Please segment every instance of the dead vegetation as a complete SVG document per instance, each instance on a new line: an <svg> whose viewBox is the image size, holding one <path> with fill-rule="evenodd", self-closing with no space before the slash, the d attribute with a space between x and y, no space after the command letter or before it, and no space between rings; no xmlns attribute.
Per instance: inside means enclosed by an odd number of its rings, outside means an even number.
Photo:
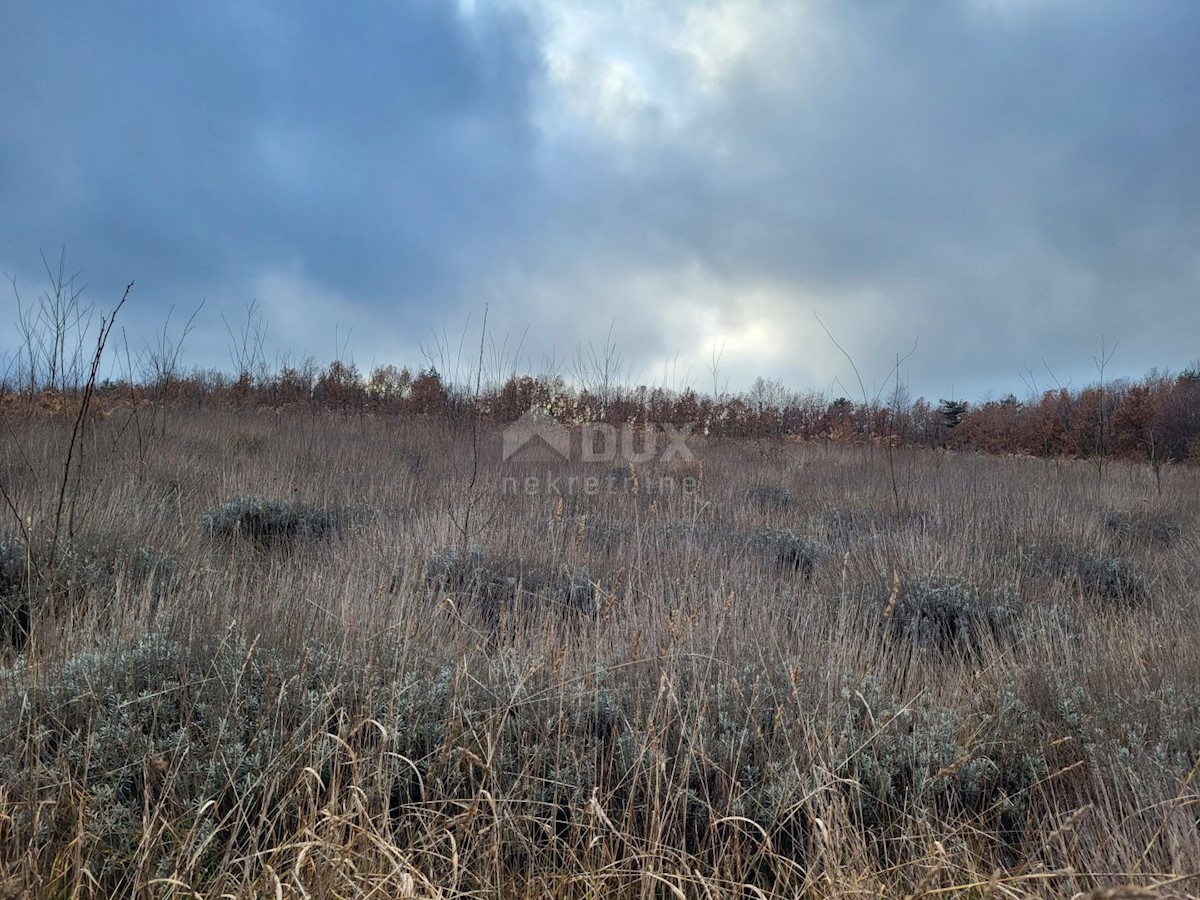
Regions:
<svg viewBox="0 0 1200 900"><path fill-rule="evenodd" d="M610 479L607 467L562 463L531 469L538 491L504 492L499 435L487 430L480 442L435 422L382 416L167 409L150 437L105 416L90 426L81 467L77 528L53 562L28 552L11 515L4 524L0 590L7 612L26 607L28 640L6 641L0 678L0 895L39 897L280 896L515 897L1188 896L1200 892L1200 651L1193 636L1200 568L1200 471L1180 467L1162 473L1162 495L1148 466L1100 481L1087 465L897 449L901 507L881 453L868 447L715 442L700 451L689 490L663 488L652 464ZM0 442L5 489L36 539L71 423L43 414L16 420ZM464 493L456 481L479 447L479 490ZM474 533L455 530L470 502Z"/></svg>

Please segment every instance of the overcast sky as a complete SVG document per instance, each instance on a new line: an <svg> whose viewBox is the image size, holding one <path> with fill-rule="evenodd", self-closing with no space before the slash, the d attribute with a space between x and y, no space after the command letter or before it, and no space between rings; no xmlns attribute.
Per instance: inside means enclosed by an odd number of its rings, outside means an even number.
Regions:
<svg viewBox="0 0 1200 900"><path fill-rule="evenodd" d="M904 370L914 394L976 398L1026 390L1021 377L1082 385L1094 379L1101 338L1118 345L1107 374L1139 376L1153 366L1177 370L1200 357L1200 4L1193 0L645 0L474 0L354 4L257 2L67 4L50 0L0 0L0 266L28 302L45 288L40 253L56 258L62 245L96 305L110 308L129 279L137 282L123 317L131 347L142 346L174 307L173 326L206 301L184 351L189 364L231 368L226 328L255 300L264 312L267 355L332 357L341 343L360 366L421 363L437 332L455 345L468 320L477 329L486 303L492 337L520 350L517 368L536 371L553 359L567 375L578 347L613 339L635 381L710 389L712 351L724 348L720 372L738 389L762 374L801 389L858 392L848 365L818 324L818 315L872 384L919 340ZM12 354L16 308L10 285L3 285L0 350Z"/></svg>

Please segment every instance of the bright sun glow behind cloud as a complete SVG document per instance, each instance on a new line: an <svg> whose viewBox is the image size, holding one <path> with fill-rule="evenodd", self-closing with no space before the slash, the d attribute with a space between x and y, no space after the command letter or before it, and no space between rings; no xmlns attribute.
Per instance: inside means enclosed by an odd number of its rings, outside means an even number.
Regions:
<svg viewBox="0 0 1200 900"><path fill-rule="evenodd" d="M532 0L526 5L540 21L544 36L543 54L549 79L543 123L550 133L576 122L592 127L596 133L623 144L662 136L658 129L676 133L687 128L741 66L753 65L767 81L787 71L783 56L790 56L792 67L803 50L803 3L772 4L754 0L727 0L699 5L680 2L657 3L646 0L627 0L601 5L581 0Z"/></svg>

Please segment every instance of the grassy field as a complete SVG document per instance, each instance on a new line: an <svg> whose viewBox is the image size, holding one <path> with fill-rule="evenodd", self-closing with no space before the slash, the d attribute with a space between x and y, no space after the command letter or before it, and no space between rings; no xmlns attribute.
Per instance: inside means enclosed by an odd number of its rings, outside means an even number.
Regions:
<svg viewBox="0 0 1200 900"><path fill-rule="evenodd" d="M62 486L71 420L55 416L11 417L0 441L0 481L9 499L0 545L0 897L649 897L653 898L1175 896L1200 895L1200 653L1200 468L1169 468L1159 493L1149 469L925 451L766 442L691 442L695 462L505 464L498 431L322 412L144 410L102 417L75 448L83 464Z"/></svg>

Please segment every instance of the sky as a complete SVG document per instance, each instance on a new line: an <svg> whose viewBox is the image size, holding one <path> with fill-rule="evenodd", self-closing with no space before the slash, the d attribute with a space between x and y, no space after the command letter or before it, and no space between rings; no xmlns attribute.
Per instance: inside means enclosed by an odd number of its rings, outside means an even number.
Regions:
<svg viewBox="0 0 1200 900"><path fill-rule="evenodd" d="M347 357L365 369L384 363L458 371L473 364L486 312L488 372L557 372L569 378L611 345L628 381L710 392L715 380L737 391L762 375L801 390L860 395L849 357L874 395L902 355L901 374L913 395L978 399L1096 381L1101 346L1111 355L1104 377L1138 377L1153 367L1177 371L1200 358L1200 6L1195 0L421 0L343 4L222 0L198 4L0 0L0 271L0 359L10 365L18 346L16 297L35 303L62 251L97 312L113 307L129 280L136 283L118 323L131 360L163 338L178 340L188 316L200 309L182 350L187 365L231 369L234 339L255 304L268 360Z"/></svg>

